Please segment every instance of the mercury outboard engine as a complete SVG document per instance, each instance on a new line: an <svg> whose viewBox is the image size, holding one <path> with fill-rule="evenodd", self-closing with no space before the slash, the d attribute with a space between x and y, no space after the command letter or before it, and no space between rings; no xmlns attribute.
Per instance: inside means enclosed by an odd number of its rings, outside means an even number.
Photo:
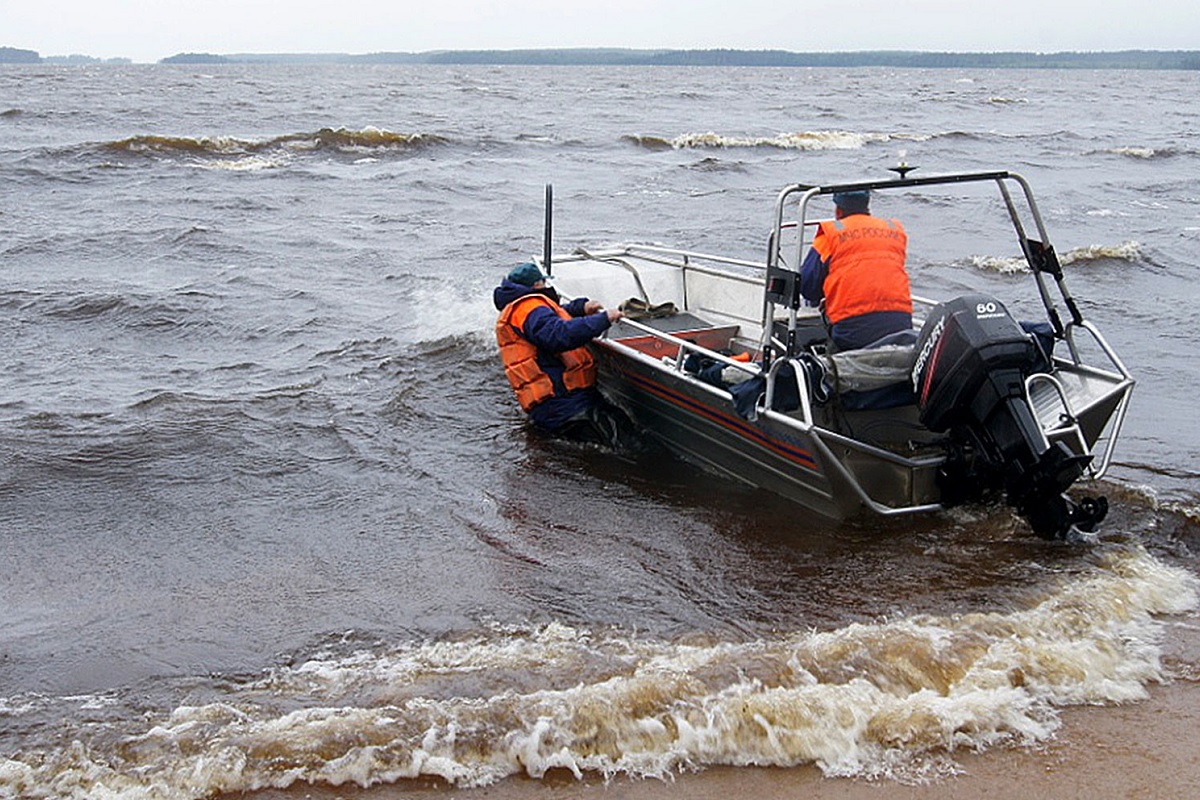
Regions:
<svg viewBox="0 0 1200 800"><path fill-rule="evenodd" d="M1048 442L1025 397L1025 377L1048 368L1048 359L1032 336L1024 331L1000 302L986 295L966 295L935 307L919 334L912 376L922 424L934 432L950 432L955 447L939 477L946 504L965 501L987 489L1003 487L1009 504L1028 520L1036 534L1047 539L1064 539L1072 527L1091 532L1108 511L1104 497L1083 499L1077 506L1062 493L1082 475L1092 456L1075 454L1063 442Z"/></svg>

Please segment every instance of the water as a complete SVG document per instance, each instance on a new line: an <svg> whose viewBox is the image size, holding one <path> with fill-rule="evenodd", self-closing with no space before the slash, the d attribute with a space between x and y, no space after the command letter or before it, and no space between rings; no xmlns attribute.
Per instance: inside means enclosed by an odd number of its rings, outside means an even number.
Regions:
<svg viewBox="0 0 1200 800"><path fill-rule="evenodd" d="M1041 743L1056 734L1059 707L1139 699L1157 681L1196 674L1195 648L1172 646L1195 609L1200 427L1192 410L1200 379L1192 358L1200 229L1195 182L1200 156L1194 73L1119 72L235 66L7 67L0 71L0 454L0 608L0 797L193 797L315 782L375 784L431 775L467 787L519 774L658 775L716 765L815 763L828 774L908 780L946 771L946 749ZM922 519L833 525L772 497L737 488L664 456L633 459L544 441L529 433L498 368L489 290L510 265L540 250L543 184L555 184L557 249L619 241L653 242L761 259L773 196L785 183L878 177L901 157L929 172L1014 169L1032 180L1074 293L1140 381L1106 492L1114 506L1101 544L1077 548L1040 542L1004 509L972 507ZM973 287L1031 302L1011 235L984 236L977 223L992 202L953 191L931 200L882 207L910 228L914 286L933 297Z"/></svg>

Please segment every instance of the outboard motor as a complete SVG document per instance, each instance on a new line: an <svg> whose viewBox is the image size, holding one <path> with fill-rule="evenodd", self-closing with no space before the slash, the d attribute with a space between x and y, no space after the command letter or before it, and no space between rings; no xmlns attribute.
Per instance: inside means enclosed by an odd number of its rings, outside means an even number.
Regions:
<svg viewBox="0 0 1200 800"><path fill-rule="evenodd" d="M960 502L979 494L982 489L1004 487L1008 503L1029 521L1036 534L1047 539L1063 539L1073 526L1084 531L1092 531L1108 511L1105 498L1089 498L1076 505L1062 494L1082 475L1092 456L1073 453L1062 441L1049 444L1026 398L1025 377L1041 369L1047 359L1032 336L1024 331L1000 302L986 295L966 295L936 306L919 334L912 376L921 422L933 432L949 432L957 447L940 475L942 492L948 503Z"/></svg>

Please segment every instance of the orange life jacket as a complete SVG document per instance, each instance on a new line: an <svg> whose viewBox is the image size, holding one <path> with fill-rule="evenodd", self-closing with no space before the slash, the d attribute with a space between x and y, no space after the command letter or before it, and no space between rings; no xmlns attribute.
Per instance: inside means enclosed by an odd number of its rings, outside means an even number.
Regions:
<svg viewBox="0 0 1200 800"><path fill-rule="evenodd" d="M824 282L825 314L831 323L870 312L889 311L912 312L910 286L905 267L907 235L898 220L885 220L865 214L852 214L841 219L822 222L812 245L830 268Z"/></svg>
<svg viewBox="0 0 1200 800"><path fill-rule="evenodd" d="M572 319L567 311L543 295L534 293L524 295L505 306L496 323L496 334L507 377L523 410L527 411L555 394L553 382L537 361L538 348L524 337L523 328L529 313L538 306L551 307L562 319ZM568 391L594 386L596 381L596 368L594 358L585 346L555 354L564 366L562 381Z"/></svg>

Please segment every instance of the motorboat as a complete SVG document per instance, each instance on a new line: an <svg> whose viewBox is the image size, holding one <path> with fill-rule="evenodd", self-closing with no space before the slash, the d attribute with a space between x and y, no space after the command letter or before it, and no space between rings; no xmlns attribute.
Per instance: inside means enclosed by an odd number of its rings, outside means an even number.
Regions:
<svg viewBox="0 0 1200 800"><path fill-rule="evenodd" d="M1011 171L992 171L917 177L903 164L888 179L784 186L775 197L764 262L655 245L625 244L551 254L552 189L547 187L545 249L538 262L565 298L586 296L629 312L592 346L598 358L600 389L639 425L682 457L742 483L768 490L833 519L932 513L952 506L1002 498L1041 538L1061 539L1094 531L1108 509L1104 496L1078 494L1081 485L1098 481L1109 468L1136 381L1070 292L1027 179ZM859 350L834 352L820 308L808 308L799 290L799 269L820 220L821 198L842 192L894 193L905 199L948 190L986 189L1006 231L1010 221L1029 277L1034 319L1017 319L1003 298L982 291L935 299L914 295L914 330Z"/></svg>

